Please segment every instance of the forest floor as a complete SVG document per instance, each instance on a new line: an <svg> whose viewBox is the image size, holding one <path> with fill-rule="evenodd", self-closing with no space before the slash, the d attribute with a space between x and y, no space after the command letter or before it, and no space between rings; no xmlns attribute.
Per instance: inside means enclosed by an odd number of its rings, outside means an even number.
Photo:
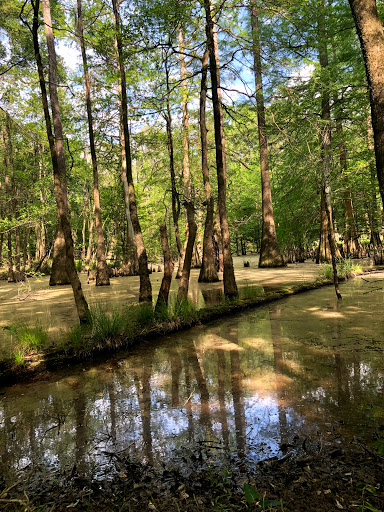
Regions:
<svg viewBox="0 0 384 512"><path fill-rule="evenodd" d="M213 512L250 511L319 512L347 511L368 512L382 512L384 508L384 457L367 449L356 440L348 446L341 446L337 436L329 432L329 438L325 441L319 437L315 439L303 438L296 435L281 449L287 453L281 458L276 457L252 465L241 459L228 460L226 465L214 466L209 464L209 452L189 459L189 471L182 473L178 467L155 468L119 458L120 475L97 483L88 481L76 475L76 470L70 475L47 474L36 470L8 491L0 491L0 510L35 512L93 511L98 512L106 511Z"/></svg>

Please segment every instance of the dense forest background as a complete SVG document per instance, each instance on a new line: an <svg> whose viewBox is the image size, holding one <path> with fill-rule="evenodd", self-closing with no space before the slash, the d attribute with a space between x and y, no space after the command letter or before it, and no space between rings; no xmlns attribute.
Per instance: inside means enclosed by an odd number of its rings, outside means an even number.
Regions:
<svg viewBox="0 0 384 512"><path fill-rule="evenodd" d="M214 108L215 90L219 92L225 140L223 151L226 174L226 204L232 253L243 254L261 249L263 226L262 191L260 171L267 153L275 230L279 248L286 262L299 261L308 256L330 261L329 239L321 233L329 220L341 255L358 257L365 248L381 248L382 209L377 178L369 92L362 53L349 3L342 1L309 0L261 2L196 2L177 0L116 2L104 0L50 0L50 11L57 55L57 88L62 124L66 175L60 174L68 195L71 227L78 270L95 266L101 226L107 264L128 274L137 273L137 232L130 202L136 205L148 261L161 264L163 257L159 226L166 226L172 259L182 261L194 222L197 229L191 265L201 266L207 211L211 208L216 266L220 271L220 226ZM2 0L0 10L0 259L8 279L24 269L48 271L58 227L57 206L52 177L52 148L48 142L36 56L36 39L39 44L43 77L49 90L53 81L46 20L38 1ZM215 52L219 83L212 77L212 54L209 66L209 12L217 46ZM206 124L206 163L202 157L204 146L202 123ZM90 112L95 151L90 147ZM135 200L131 196L129 172L135 187ZM125 100L128 131L123 127ZM100 199L95 196L95 175ZM260 133L261 120L265 121L264 133ZM55 145L61 140L55 131ZM384 5L378 1L379 15ZM319 247L324 236L324 252ZM202 104L206 106L202 121Z"/></svg>

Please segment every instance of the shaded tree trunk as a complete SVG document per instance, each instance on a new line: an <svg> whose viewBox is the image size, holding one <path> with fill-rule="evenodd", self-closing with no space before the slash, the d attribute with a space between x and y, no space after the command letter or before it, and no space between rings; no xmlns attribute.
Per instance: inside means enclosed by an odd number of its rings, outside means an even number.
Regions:
<svg viewBox="0 0 384 512"><path fill-rule="evenodd" d="M87 59L84 41L81 0L77 0L78 22L78 35L80 42L83 64L87 111L89 138L92 163L93 173L93 183L94 209L97 245L96 250L97 267L96 272L96 286L102 286L110 284L107 268L106 261L104 237L100 206L99 183L97 161L95 146L91 100L90 84Z"/></svg>
<svg viewBox="0 0 384 512"><path fill-rule="evenodd" d="M188 295L189 281L192 258L197 229L196 223L194 219L194 213L193 204L186 202L186 206L188 219L188 236L186 248L184 258L184 263L177 298L178 302L184 299L187 299Z"/></svg>
<svg viewBox="0 0 384 512"><path fill-rule="evenodd" d="M159 312L163 306L168 307L168 300L174 267L168 241L166 222L160 225L160 235L161 245L163 253L164 263L164 275L161 284L156 304L155 311Z"/></svg>
<svg viewBox="0 0 384 512"><path fill-rule="evenodd" d="M380 194L384 206L384 41L383 24L379 17L377 9L376 0L349 0L350 5L354 19L362 51L366 72L369 90L372 124L374 139L374 144L376 163L376 169Z"/></svg>
<svg viewBox="0 0 384 512"><path fill-rule="evenodd" d="M331 188L329 179L332 165L331 156L331 138L330 115L330 101L329 84L327 79L323 86L321 94L321 117L320 134L321 156L321 173L322 178L321 191L321 219L320 240L318 261L333 261L333 251L335 251L335 257L341 258L340 252L338 251L335 240L332 216ZM318 26L319 54L319 61L321 69L323 73L327 73L328 61L327 36L325 25L324 1L319 8L320 10Z"/></svg>
<svg viewBox="0 0 384 512"><path fill-rule="evenodd" d="M216 266L213 239L214 209L214 200L209 178L208 155L207 129L206 124L206 107L207 85L207 76L209 56L208 48L206 48L202 62L202 70L200 96L200 111L199 109L200 125L201 154L203 181L205 193L206 209L206 217L204 230L202 266L199 275L198 282L215 282L219 281Z"/></svg>
<svg viewBox="0 0 384 512"><path fill-rule="evenodd" d="M268 149L266 131L264 100L262 78L262 70L260 46L258 12L257 13L256 3L252 0L251 7L251 15L252 37L253 44L252 48L254 60L254 70L256 90L256 97L260 161L262 192L262 234L259 267L280 267L285 265L283 258L280 252L276 233L272 201L268 157Z"/></svg>
<svg viewBox="0 0 384 512"><path fill-rule="evenodd" d="M126 172L128 187L129 206L130 216L134 232L137 251L140 281L139 302L152 302L152 286L149 278L148 261L138 215L135 190L133 181L131 153L128 122L127 101L125 67L123 62L122 49L122 42L120 32L120 21L117 0L112 0L115 27L116 31L115 35L119 69L120 74L121 96L121 107L120 112L121 120L121 124L123 128L125 155Z"/></svg>
<svg viewBox="0 0 384 512"><path fill-rule="evenodd" d="M212 91L212 96L216 153L216 165L218 188L218 207L220 218L224 270L223 274L224 294L227 299L234 299L238 297L238 292L235 277L232 258L229 228L226 206L226 173L225 150L225 140L221 99L220 78L217 58L218 54L216 28L212 14L212 0L204 0L204 6L206 18L206 27L207 43L209 51L209 57Z"/></svg>
<svg viewBox="0 0 384 512"><path fill-rule="evenodd" d="M377 188L377 181L375 165L373 159L369 158L370 182L371 185L370 190L370 200L368 203L367 208L369 221L370 235L370 244L374 247L382 247L382 242L380 236L380 227L377 196L376 190ZM370 114L368 115L367 122L367 146L370 153L374 151L372 122Z"/></svg>

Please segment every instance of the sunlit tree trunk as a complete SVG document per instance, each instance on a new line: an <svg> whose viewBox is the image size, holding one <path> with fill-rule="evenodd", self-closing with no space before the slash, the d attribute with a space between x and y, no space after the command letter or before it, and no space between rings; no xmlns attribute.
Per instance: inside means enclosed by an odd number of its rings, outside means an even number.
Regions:
<svg viewBox="0 0 384 512"><path fill-rule="evenodd" d="M366 72L369 90L375 154L376 160L376 169L379 185L379 189L383 204L384 206L384 41L383 24L379 17L377 9L376 0L349 0L350 5L354 19L362 51Z"/></svg>
<svg viewBox="0 0 384 512"><path fill-rule="evenodd" d="M123 48L120 32L120 21L117 0L112 0L115 27L116 31L115 35L120 76L121 92L121 120L124 136L125 157L126 165L126 173L128 185L129 205L130 216L134 232L137 251L139 269L140 283L139 302L152 302L152 288L149 275L147 255L145 247L138 215L135 190L133 181L132 170L131 150L130 145L128 121L126 84L125 69L122 52Z"/></svg>
<svg viewBox="0 0 384 512"><path fill-rule="evenodd" d="M88 124L89 138L93 172L93 183L94 209L97 245L96 250L97 267L96 272L96 286L102 286L110 284L107 268L105 250L104 236L103 229L100 206L99 183L97 161L94 136L90 84L88 67L84 39L81 0L77 0L78 22L77 26L83 62L86 101Z"/></svg>
<svg viewBox="0 0 384 512"><path fill-rule="evenodd" d="M252 48L254 60L254 70L256 90L256 100L258 128L260 164L261 174L262 196L262 234L259 267L280 267L285 265L279 249L274 220L270 179L268 157L268 150L266 130L264 100L262 78L262 68L260 47L259 26L258 14L255 1L251 0L251 15L252 37L253 44Z"/></svg>
<svg viewBox="0 0 384 512"><path fill-rule="evenodd" d="M43 106L54 174L54 182L58 213L65 240L66 254L66 271L71 282L80 323L89 323L89 316L88 305L83 294L80 282L75 266L73 242L69 218L66 181L65 149L57 91L57 68L49 0L43 0L43 12L49 59L49 81L50 99L55 137L53 136L48 104L45 81L38 40L39 12L39 0L35 0L34 5L34 13L32 33L39 78Z"/></svg>
<svg viewBox="0 0 384 512"><path fill-rule="evenodd" d="M203 253L202 264L199 276L199 282L215 282L219 281L216 266L213 242L214 206L214 199L209 178L208 153L207 131L206 122L206 108L207 86L207 76L209 56L208 47L205 51L202 62L202 70L200 96L200 107L199 111L200 123L201 155L203 180L205 193L206 209L206 217L204 230L203 247Z"/></svg>
<svg viewBox="0 0 384 512"><path fill-rule="evenodd" d="M229 226L227 217L226 200L226 173L225 150L225 140L221 99L220 79L217 58L218 52L216 35L215 37L216 29L212 14L213 9L212 0L204 0L204 4L206 19L206 26L207 42L209 50L209 56L212 91L212 98L214 117L214 124L216 155L216 165L218 188L218 207L220 218L224 270L223 274L224 292L225 298L232 299L239 297L235 279L231 249Z"/></svg>

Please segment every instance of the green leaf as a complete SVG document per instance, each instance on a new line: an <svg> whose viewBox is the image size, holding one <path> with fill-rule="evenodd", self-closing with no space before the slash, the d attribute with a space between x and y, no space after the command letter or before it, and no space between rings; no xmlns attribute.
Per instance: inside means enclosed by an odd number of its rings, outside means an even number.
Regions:
<svg viewBox="0 0 384 512"><path fill-rule="evenodd" d="M262 502L262 508L264 509L274 507L279 507L281 504L281 502L277 500L266 500Z"/></svg>
<svg viewBox="0 0 384 512"><path fill-rule="evenodd" d="M262 495L255 489L250 485L246 483L245 482L243 487L246 499L247 499L248 503L252 504L255 500L259 501L263 499Z"/></svg>

